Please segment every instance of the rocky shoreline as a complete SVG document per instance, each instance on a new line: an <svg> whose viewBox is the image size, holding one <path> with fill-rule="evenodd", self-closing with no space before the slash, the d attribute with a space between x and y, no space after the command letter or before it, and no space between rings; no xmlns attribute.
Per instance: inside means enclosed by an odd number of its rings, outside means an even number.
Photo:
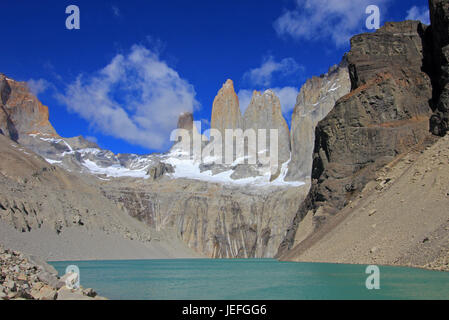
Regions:
<svg viewBox="0 0 449 320"><path fill-rule="evenodd" d="M85 289L81 287L78 289L71 289L66 286L66 279L69 274L62 277L58 277L58 273L54 268L38 257L32 256L16 251L5 249L0 245L0 300L105 300L106 298L99 296L93 289L89 288Z"/></svg>

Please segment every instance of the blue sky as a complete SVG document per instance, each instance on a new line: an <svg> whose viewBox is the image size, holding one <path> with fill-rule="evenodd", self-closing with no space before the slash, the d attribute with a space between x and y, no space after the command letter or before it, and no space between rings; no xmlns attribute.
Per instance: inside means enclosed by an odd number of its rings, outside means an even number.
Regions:
<svg viewBox="0 0 449 320"><path fill-rule="evenodd" d="M0 26L2 42L0 53L0 71L15 80L26 81L42 102L50 108L50 121L61 136L68 137L82 135L98 142L100 146L116 153L147 153L155 151L165 151L170 144L169 133L176 124L178 114L183 111L193 111L195 120L201 120L203 129L207 128L215 95L227 78L233 79L243 110L248 104L252 91L273 88L280 96L285 118L289 123L297 92L306 79L326 72L330 66L339 62L344 53L349 50L350 35L372 31L365 28L366 7L374 3L380 7L381 26L385 21L399 21L410 18L428 22L427 0L258 0L202 0L188 1L182 0L72 1L56 0L24 1L2 0L0 4ZM67 5L76 4L80 10L80 30L68 30L65 26Z"/></svg>

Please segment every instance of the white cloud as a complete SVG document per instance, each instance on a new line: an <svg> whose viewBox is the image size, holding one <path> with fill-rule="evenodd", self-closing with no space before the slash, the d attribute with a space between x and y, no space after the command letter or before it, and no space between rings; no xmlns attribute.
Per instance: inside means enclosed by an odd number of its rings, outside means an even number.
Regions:
<svg viewBox="0 0 449 320"><path fill-rule="evenodd" d="M368 16L365 12L368 5L378 5L381 9L381 21L382 19L382 6L391 0L357 0L353 1L347 0L296 0L296 9L286 11L274 22L274 27L279 36L289 36L299 40L332 40L338 47L347 44L351 36L366 30L365 21Z"/></svg>
<svg viewBox="0 0 449 320"><path fill-rule="evenodd" d="M430 25L430 16L428 7L422 6L424 7L420 7L414 6L408 10L407 13L406 20L418 20L425 24Z"/></svg>
<svg viewBox="0 0 449 320"><path fill-rule="evenodd" d="M244 74L243 78L249 81L252 85L257 86L262 86L267 87L271 85L274 74L278 73L282 76L292 74L304 68L298 64L293 58L285 58L278 62L271 56L270 56L265 59L260 67L252 69L248 71Z"/></svg>
<svg viewBox="0 0 449 320"><path fill-rule="evenodd" d="M171 68L152 51L140 45L134 45L127 55L117 54L107 66L90 76L79 75L74 83L68 86L64 94L58 94L58 98L71 111L76 113L86 120L96 130L104 134L150 149L161 150L169 146L170 131L176 128L178 117L182 112L191 112L200 105L195 98L196 94L194 88L175 71Z"/></svg>
<svg viewBox="0 0 449 320"><path fill-rule="evenodd" d="M33 93L36 97L40 94L48 90L52 85L47 80L43 79L31 79L27 81L26 82L28 87L31 93Z"/></svg>
<svg viewBox="0 0 449 320"><path fill-rule="evenodd" d="M296 88L292 87L272 88L272 89L279 98L280 100L282 112L284 114L288 114L294 107L296 103L297 96L299 92ZM238 92L239 103L242 113L244 113L249 105L251 101L253 94L253 90L243 89Z"/></svg>

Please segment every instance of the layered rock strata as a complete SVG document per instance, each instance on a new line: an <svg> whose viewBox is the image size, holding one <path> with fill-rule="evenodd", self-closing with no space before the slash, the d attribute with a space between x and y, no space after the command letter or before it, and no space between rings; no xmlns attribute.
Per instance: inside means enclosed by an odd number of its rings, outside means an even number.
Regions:
<svg viewBox="0 0 449 320"><path fill-rule="evenodd" d="M423 55L423 33L425 26L415 20L396 23L388 23L376 32L356 36L351 39L351 50L348 55L348 60L352 89L350 93L339 99L331 112L317 125L312 176L314 181L308 197L301 206L278 253L283 254L293 247L299 225L309 211L313 210L313 228L317 229L324 224L328 216L335 214L352 200L374 176L377 170L412 148L416 148L432 140L428 132L428 121L431 111L428 103L432 95L431 82L427 74L422 71Z"/></svg>

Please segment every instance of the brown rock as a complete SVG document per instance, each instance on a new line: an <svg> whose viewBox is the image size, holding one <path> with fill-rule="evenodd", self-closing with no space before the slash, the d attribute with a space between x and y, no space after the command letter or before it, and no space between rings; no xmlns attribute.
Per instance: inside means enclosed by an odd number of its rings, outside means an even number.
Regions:
<svg viewBox="0 0 449 320"><path fill-rule="evenodd" d="M17 280L21 281L25 281L27 280L27 276L25 274L21 273L20 273L17 278Z"/></svg>
<svg viewBox="0 0 449 320"><path fill-rule="evenodd" d="M211 128L217 129L221 132L224 138L225 129L243 129L243 121L239 105L239 101L234 89L233 80L227 80L216 96L213 103L211 121Z"/></svg>
<svg viewBox="0 0 449 320"><path fill-rule="evenodd" d="M57 300L93 300L94 298L84 295L81 289L77 290L73 290L66 287L63 287L57 291Z"/></svg>
<svg viewBox="0 0 449 320"><path fill-rule="evenodd" d="M25 136L34 133L39 133L57 137L56 133L49 121L49 115L48 108L42 105L40 101L31 93L25 83L7 79L4 75L0 75L1 104L0 117L0 130L6 135L16 141L23 135Z"/></svg>
<svg viewBox="0 0 449 320"><path fill-rule="evenodd" d="M39 300L55 300L57 296L57 291L53 288L47 285L43 285L39 290L39 291L33 289L31 292L31 295L34 299Z"/></svg>

